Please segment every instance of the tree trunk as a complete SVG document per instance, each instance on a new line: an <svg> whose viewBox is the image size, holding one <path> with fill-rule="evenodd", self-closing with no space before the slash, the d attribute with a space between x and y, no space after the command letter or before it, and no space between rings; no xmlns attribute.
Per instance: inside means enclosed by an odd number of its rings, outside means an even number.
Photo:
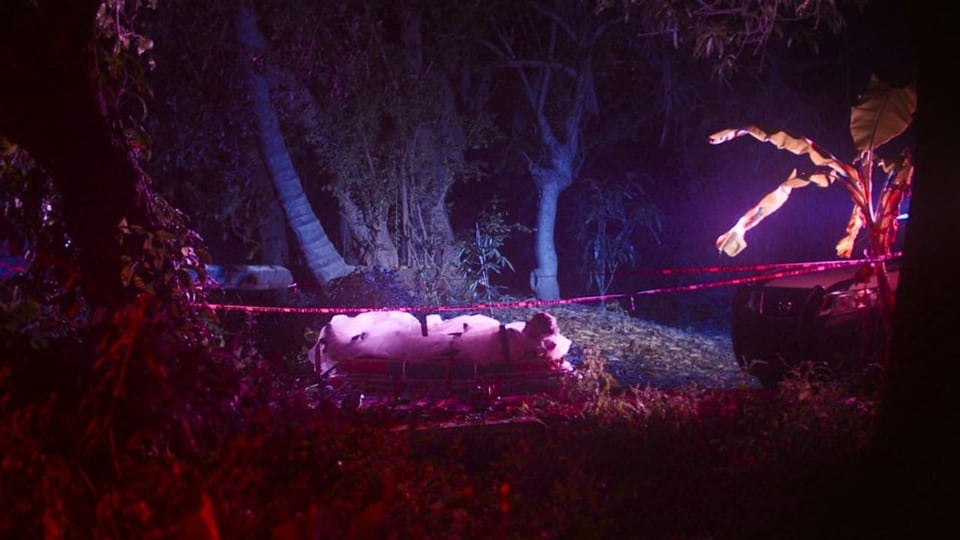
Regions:
<svg viewBox="0 0 960 540"><path fill-rule="evenodd" d="M532 69L533 77L524 63L516 63L508 47L504 55L520 77L525 94L533 113L541 158L537 161L530 160L529 169L539 192L537 226L534 249L537 267L531 272L530 281L531 288L538 299L552 300L560 297L558 278L558 264L554 238L559 194L571 184L579 168L577 157L581 147L580 133L584 112L596 113L596 108L592 66L593 45L597 36L591 31L574 39L574 45L578 50L575 74L571 80L565 71L556 69L552 61L557 53L558 20L563 17L558 16L551 20L551 36L541 54L552 60ZM561 114L551 115L547 105L548 100L566 101ZM558 120L556 132L549 119L552 115ZM509 43L510 38L503 35L504 42ZM577 14L589 16L589 12Z"/></svg>
<svg viewBox="0 0 960 540"><path fill-rule="evenodd" d="M384 216L366 216L352 199L349 191L337 191L335 195L340 207L339 233L341 241L342 255L351 263L373 267L395 269L399 264L399 253ZM291 104L288 111L296 120L305 133L313 135L322 140L327 141L327 137L322 135L324 128L321 122L321 112L316 99L297 79L294 75L284 70L278 70L278 77L287 90L284 101ZM313 144L313 151L319 164L325 161L324 148L319 144Z"/></svg>
<svg viewBox="0 0 960 540"><path fill-rule="evenodd" d="M339 195L341 222L344 227L343 235L344 249L354 253L359 263L368 266L389 269L396 269L399 265L399 254L385 223L378 221L373 229L364 221L361 211L351 199L349 193Z"/></svg>
<svg viewBox="0 0 960 540"><path fill-rule="evenodd" d="M246 67L248 89L254 110L262 154L278 197L287 217L287 222L296 235L307 265L313 276L321 283L326 283L348 274L351 270L330 241L308 201L284 141L277 116L271 102L268 82L258 71L255 62L262 61L262 55L266 50L266 41L257 27L256 15L252 7L248 5L239 8L235 22L238 39L249 56L249 62Z"/></svg>
<svg viewBox="0 0 960 540"><path fill-rule="evenodd" d="M433 169L435 176L433 190L426 192L431 199L427 208L429 230L438 243L438 264L442 266L453 265L456 253L454 233L450 221L446 198L455 181L454 173L447 164L462 159L468 145L461 120L457 116L454 92L448 83L444 85L443 92L443 110L436 128L439 140L434 142Z"/></svg>
<svg viewBox="0 0 960 540"><path fill-rule="evenodd" d="M438 243L437 256L438 260L435 262L441 266L446 266L454 264L456 255L455 240L453 229L450 221L446 203L446 194L447 190L443 190L443 194L438 197L438 201L430 207L428 213L429 227Z"/></svg>
<svg viewBox="0 0 960 540"><path fill-rule="evenodd" d="M539 188L539 196L535 238L535 247L536 267L530 274L530 286L537 299L551 300L560 298L558 279L558 261L554 243L554 235L557 211L558 198L561 191L559 180L548 177L536 180Z"/></svg>
<svg viewBox="0 0 960 540"><path fill-rule="evenodd" d="M865 523L873 528L862 532L877 537L934 537L955 523L954 495L958 479L960 448L960 424L956 421L958 368L956 338L956 310L960 297L955 270L960 266L956 240L960 234L956 213L960 205L960 190L954 179L956 148L950 134L955 130L956 118L951 71L942 68L957 63L957 52L951 32L953 18L917 5L909 8L920 45L920 75L917 86L923 94L917 120L917 163L895 309L891 363L878 419L878 429L874 460L864 473L864 496L860 515L852 517L858 527Z"/></svg>
<svg viewBox="0 0 960 540"><path fill-rule="evenodd" d="M575 166L574 161L579 142L578 132L581 116L582 93L578 93L575 103L566 121L566 141L562 144L556 139L543 114L538 115L541 128L540 141L542 151L547 157L543 161L549 165L543 166L531 163L529 169L539 192L537 227L535 238L535 254L537 266L531 273L530 284L535 296L539 299L551 300L560 298L558 278L558 261L555 246L555 229L559 194L573 183Z"/></svg>
<svg viewBox="0 0 960 540"><path fill-rule="evenodd" d="M406 232L410 233L416 246L422 248L414 256L426 267L446 267L455 263L454 234L449 219L446 197L455 180L454 173L448 164L462 159L463 149L462 130L453 110L452 95L448 88L443 88L444 102L443 110L434 128L422 128L416 130L405 156L408 165L404 169L409 171L409 177L405 179L406 185L415 187L409 195L412 216Z"/></svg>

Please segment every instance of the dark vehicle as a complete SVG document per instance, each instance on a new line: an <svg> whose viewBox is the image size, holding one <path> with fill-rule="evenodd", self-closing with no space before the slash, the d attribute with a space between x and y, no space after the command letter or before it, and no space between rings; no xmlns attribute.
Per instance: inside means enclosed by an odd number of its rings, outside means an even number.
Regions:
<svg viewBox="0 0 960 540"><path fill-rule="evenodd" d="M829 373L843 373L861 369L878 361L882 340L882 327L880 297L877 277L868 265L835 268L801 275L777 278L741 288L734 295L732 310L732 339L734 354L740 366L758 378L765 388L774 388L791 369L808 362L813 366L826 368ZM895 291L899 276L898 262L887 262L886 267L891 289Z"/></svg>

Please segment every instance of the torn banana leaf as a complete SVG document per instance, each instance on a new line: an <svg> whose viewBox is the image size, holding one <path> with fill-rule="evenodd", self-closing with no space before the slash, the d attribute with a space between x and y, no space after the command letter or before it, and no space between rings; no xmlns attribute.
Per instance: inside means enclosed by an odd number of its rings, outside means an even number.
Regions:
<svg viewBox="0 0 960 540"><path fill-rule="evenodd" d="M746 248L745 234L768 216L775 212L785 203L793 189L805 187L811 183L820 187L827 187L832 183L833 179L832 175L818 173L807 176L798 175L795 168L786 180L774 190L769 193L739 219L735 225L725 233L718 237L716 244L718 250L733 258Z"/></svg>
<svg viewBox="0 0 960 540"><path fill-rule="evenodd" d="M770 134L755 126L747 126L742 128L728 129L722 130L709 136L709 143L716 145L745 135L749 135L762 142L767 142L782 150L786 150L796 155L807 155L814 165L828 167L840 176L851 179L859 178L858 172L854 167L839 160L812 140L790 134L784 131L780 131Z"/></svg>

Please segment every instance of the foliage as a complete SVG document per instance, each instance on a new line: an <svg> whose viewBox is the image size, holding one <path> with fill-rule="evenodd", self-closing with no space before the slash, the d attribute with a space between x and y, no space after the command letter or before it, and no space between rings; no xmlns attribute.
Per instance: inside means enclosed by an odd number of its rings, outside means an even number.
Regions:
<svg viewBox="0 0 960 540"><path fill-rule="evenodd" d="M346 307L405 307L421 305L423 301L416 295L402 279L396 270L372 268L368 269L358 269L349 275L332 283L326 288L322 304Z"/></svg>
<svg viewBox="0 0 960 540"><path fill-rule="evenodd" d="M78 280L77 256L62 213L62 197L54 187L55 182L34 161L24 148L0 137L0 203L9 230L3 230L3 241L21 244L17 249L32 263L31 276L22 279L18 294L40 299L40 303L64 302L80 306L84 302L76 288ZM131 161L149 159L149 143L143 124L147 114L146 99L150 94L145 75L145 66L153 65L149 53L153 41L132 29L142 8L154 8L154 3L126 2L122 0L104 0L96 12L93 46L95 64L90 67L101 103L95 104ZM103 242L118 242L122 253L121 286L134 292L144 290L153 294L178 295L192 299L195 292L193 274L203 281L204 275L200 259L204 255L199 237L187 227L185 216L149 190L148 183L138 165L130 163L138 185L131 190L143 208L125 210L137 223L128 225L126 217L117 227L117 237L98 239ZM29 280L34 287L23 289ZM66 310L75 314L80 307ZM146 216L134 215L142 211Z"/></svg>
<svg viewBox="0 0 960 540"><path fill-rule="evenodd" d="M467 291L473 300L488 301L498 298L501 294L499 287L491 284L490 279L492 274L499 274L506 269L514 271L512 263L501 251L501 247L513 232L527 232L527 228L518 223L506 223L507 213L499 208L500 203L499 199L494 199L489 206L481 212L475 225L472 237L459 241L457 248L457 266L460 277L465 280Z"/></svg>
<svg viewBox="0 0 960 540"><path fill-rule="evenodd" d="M679 1L645 2L638 0L595 0L595 11L619 10L625 20L639 26L643 36L658 36L671 43L674 48L689 48L694 57L711 60L717 77L727 79L747 61L762 65L766 49L772 40L781 40L789 47L798 45L818 50L817 32L825 27L836 34L844 27L844 7L861 9L867 0L850 0L846 2L827 0L786 0L775 2L760 0L722 0L714 2L689 2Z"/></svg>
<svg viewBox="0 0 960 540"><path fill-rule="evenodd" d="M783 205L793 189L813 184L819 187L827 187L838 180L846 189L855 203L846 234L837 244L837 256L849 258L860 230L865 226L869 237L868 255L875 257L888 256L896 233L900 204L909 191L913 175L913 161L909 149L905 149L900 156L885 160L876 155L877 149L907 130L916 109L916 91L914 87L892 88L873 77L868 91L858 104L851 108L851 134L859 153L851 163L842 162L813 141L781 131L770 134L754 126L720 131L710 136L710 143L719 144L747 134L797 155L806 155L819 170L812 173L798 173L795 169L783 183L740 218L736 225L717 239L718 250L734 257L746 247L744 234ZM879 195L875 197L874 174L885 173Z"/></svg>
<svg viewBox="0 0 960 540"><path fill-rule="evenodd" d="M146 70L155 67L154 61L150 54L154 44L150 38L137 32L134 28L137 18L144 8L156 9L156 0L102 0L96 15L97 41L97 59L99 63L99 85L106 102L106 111L112 116L118 130L122 132L129 147L143 160L149 159L149 136L144 125L148 115L147 99L153 96L146 75Z"/></svg>
<svg viewBox="0 0 960 540"><path fill-rule="evenodd" d="M904 147L898 157L884 159L877 153L878 149L903 134L911 125L917 104L917 92L914 85L901 88L890 87L872 75L870 86L850 112L850 132L858 153L851 163L842 162L813 141L781 131L770 134L754 126L738 129L727 129L711 135L710 143L719 144L746 134L797 155L806 155L818 169L812 173L799 173L794 169L778 188L767 195L737 221L733 228L717 238L716 247L729 256L735 256L746 247L745 233L781 207L789 197L792 190L813 184L819 187L827 187L838 181L849 192L854 204L844 237L837 243L836 252L839 257L850 258L861 229L866 228L868 239L866 256L878 258L889 257L896 237L901 204L909 194L914 172L912 152L909 146ZM881 364L887 367L889 360L894 298L882 259L866 269L876 275L879 287L882 331ZM875 187L875 176L879 176L882 183Z"/></svg>
<svg viewBox="0 0 960 540"><path fill-rule="evenodd" d="M165 0L139 20L161 45L152 52L157 67L150 72L150 82L156 98L150 101L152 115L146 120L152 141L151 160L146 164L158 191L193 218L193 226L203 235L220 260L237 262L252 260L262 253L263 243L260 227L264 220L278 217L269 213L278 203L266 178L254 135L254 117L247 104L239 50L232 35L232 8L221 2L199 4L180 0ZM218 29L217 39L210 39L210 29Z"/></svg>
<svg viewBox="0 0 960 540"><path fill-rule="evenodd" d="M461 54L465 46L460 30L467 25L461 6L410 4L397 6L378 2L361 2L353 9L314 6L303 11L277 10L269 17L280 54L293 74L310 90L309 100L292 97L287 119L305 143L305 151L328 183L325 188L337 198L349 240L345 239L344 251L354 251L358 263L393 268L401 266L428 270L451 263L453 237L448 218L447 194L455 182L478 175L478 169L466 152L483 146L491 127L478 110L470 110L479 88L469 84L471 54ZM314 28L320 23L328 30L318 37Z"/></svg>
<svg viewBox="0 0 960 540"><path fill-rule="evenodd" d="M50 179L36 164L27 152L19 146L0 136L0 213L4 218L0 227L0 241L4 246L4 255L21 256L28 262L39 256L48 260L56 256L65 256L71 241L64 227L60 206L60 197L54 188Z"/></svg>
<svg viewBox="0 0 960 540"><path fill-rule="evenodd" d="M199 238L185 225L185 217L151 191L136 159L147 159L148 147L141 130L143 96L147 92L138 63L150 40L127 29L141 3L105 0L98 11L94 51L97 64L75 66L95 84L96 103L85 103L109 123L110 147L84 146L119 159L126 168L108 169L121 177L110 185L129 187L136 200L124 200L128 219L110 223L113 233L96 241L117 246L118 260L98 260L104 280L84 279L92 267L78 265L78 260L92 260L92 245L76 248L58 207L69 204L51 187L72 177L51 179L19 148L5 141L0 148L4 218L9 217L13 236L23 243L30 267L25 274L0 282L0 346L5 351L0 373L0 453L5 457L0 471L3 505L21 516L2 516L2 536L58 538L80 526L88 536L142 537L147 524L155 532L167 526L170 507L161 502L149 508L137 502L170 484L166 482L143 483L142 465L148 470L166 465L149 457L189 452L194 446L192 429L214 417L198 418L194 411L215 395L219 404L223 396L198 382L214 384L228 372L207 361L207 348L215 339L215 322L189 303L202 299L194 285L204 279ZM63 16L58 5L27 16ZM97 287L120 289L98 295ZM101 126L87 116L85 126ZM72 166L94 168L89 161ZM135 481L122 484L128 473Z"/></svg>
<svg viewBox="0 0 960 540"><path fill-rule="evenodd" d="M633 267L637 261L637 253L634 244L636 240L635 235L642 229L656 238L661 228L661 215L650 201L645 192L643 179L636 174L628 173L624 175L602 181L595 178L586 178L578 188L576 213L572 222L576 224L574 235L582 249L581 272L588 276L587 287L595 287L599 295L606 295L621 267Z"/></svg>

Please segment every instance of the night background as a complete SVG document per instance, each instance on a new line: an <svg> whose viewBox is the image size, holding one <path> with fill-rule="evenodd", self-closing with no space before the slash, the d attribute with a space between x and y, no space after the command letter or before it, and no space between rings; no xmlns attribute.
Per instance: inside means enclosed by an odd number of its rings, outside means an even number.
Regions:
<svg viewBox="0 0 960 540"><path fill-rule="evenodd" d="M752 538L911 537L938 529L946 502L938 494L955 487L949 441L957 437L945 380L947 317L929 306L954 294L951 210L958 208L935 127L947 126L940 70L928 67L949 23L928 15L892 0L678 1L531 0L490 2L87 0L72 2L4 0L0 7L0 516L0 538ZM895 89L920 82L919 122L876 153L885 159L916 149L918 175L894 249L906 253L883 377L822 380L799 373L771 391L739 371L728 348L733 285L667 294L630 293L738 278L744 273L662 274L662 270L834 260L852 211L851 198L840 185L794 190L789 202L748 234L748 248L734 259L718 251L717 238L795 169L807 175L812 161L747 136L714 146L707 137L724 129L752 126L811 139L845 163L859 158L851 133L851 109L871 87L872 76ZM386 390L392 397L360 408L319 378L306 353L336 310L398 308L416 311L483 304L477 311L506 322L552 311L577 369L550 390L506 398L476 392ZM217 309L218 303L288 309L253 311ZM852 258L877 251L861 233Z"/></svg>
<svg viewBox="0 0 960 540"><path fill-rule="evenodd" d="M734 74L718 80L719 65L659 39L633 37L630 25L611 24L623 15L611 9L591 25L609 27L589 50L546 50L541 35L552 30L528 10L497 7L444 9L428 3L407 8L393 4L331 9L264 7L257 24L276 55L270 83L285 143L308 198L335 247L348 262L392 267L393 259L341 230L346 198L365 216L367 229L385 228L388 251L401 250L401 236L411 237L411 251L425 250L433 236L468 239L481 213L496 202L506 221L535 229L539 197L528 164L549 158L518 73L495 43L509 32L515 54L527 59L530 83L543 74L534 66L552 54L560 64L593 61L590 95L581 97L561 72L545 88L544 118L560 138L576 99L591 100L577 125L580 142L568 161L576 179L559 197L555 239L563 296L585 295L590 267L584 264L584 216L604 210L629 224L636 265L621 270L719 264L712 242L748 207L804 160L746 139L719 148L707 144L707 135L723 128L754 124L804 135L845 157L854 153L847 126L849 107L875 74L895 86L914 80L908 32L887 6L875 5L861 14L854 5L843 34L783 24L799 43L787 50L781 40L742 48ZM239 47L230 33L234 8L212 5L206 10L172 4L144 15L144 31L158 44L150 53L157 66L147 74L154 95L146 125L152 145L147 167L158 190L189 215L219 264L284 264L296 270L298 282L309 283L292 233L282 248L270 249L257 225L270 218L262 194L271 187L258 152L255 114L244 82ZM833 190L807 190L756 233L739 264L829 259L849 215L848 200ZM536 266L532 234L515 231L506 238L503 252L517 270L494 277L516 295L527 294L529 272ZM418 206L442 205L453 230L426 221L426 232L402 221L414 221L418 198L427 199ZM586 21L593 6L575 4L560 15ZM411 217L403 218L399 191L410 182ZM403 42L404 24L417 24L416 43ZM443 159L431 171L409 160ZM410 142L426 123L436 132ZM817 55L802 45L816 34ZM612 194L630 190L629 204ZM430 191L445 189L441 202ZM624 292L635 284L619 283Z"/></svg>

